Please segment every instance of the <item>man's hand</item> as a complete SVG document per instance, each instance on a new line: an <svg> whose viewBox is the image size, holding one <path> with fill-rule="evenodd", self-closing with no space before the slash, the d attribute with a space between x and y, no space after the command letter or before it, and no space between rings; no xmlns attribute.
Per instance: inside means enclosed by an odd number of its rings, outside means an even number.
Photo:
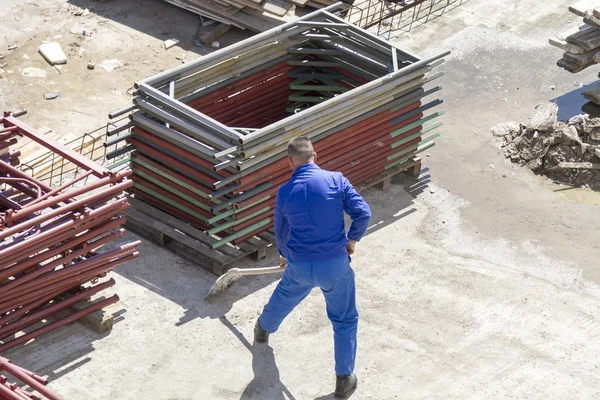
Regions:
<svg viewBox="0 0 600 400"><path fill-rule="evenodd" d="M353 254L355 251L356 244L357 242L353 240L350 240L346 247L347 251L349 255L353 255Z"/></svg>
<svg viewBox="0 0 600 400"><path fill-rule="evenodd" d="M287 259L281 256L280 257L280 266L282 267L286 267L287 263Z"/></svg>

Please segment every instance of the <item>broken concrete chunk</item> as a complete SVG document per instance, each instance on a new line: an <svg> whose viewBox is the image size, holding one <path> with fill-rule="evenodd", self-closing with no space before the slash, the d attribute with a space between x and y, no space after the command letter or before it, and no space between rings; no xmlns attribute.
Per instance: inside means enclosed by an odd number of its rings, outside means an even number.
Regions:
<svg viewBox="0 0 600 400"><path fill-rule="evenodd" d="M520 125L516 122L510 121L512 122L503 122L496 125L491 129L494 136L499 137L503 137L509 135L517 134L520 130Z"/></svg>
<svg viewBox="0 0 600 400"><path fill-rule="evenodd" d="M164 41L164 46L167 50L173 47L179 43L179 40L175 38L171 38Z"/></svg>
<svg viewBox="0 0 600 400"><path fill-rule="evenodd" d="M122 66L121 62L119 60L115 59L110 59L112 60L104 60L101 64L100 62L100 66L108 72L112 72L113 70Z"/></svg>
<svg viewBox="0 0 600 400"><path fill-rule="evenodd" d="M55 42L50 43L46 43L41 45L38 50L47 61L52 65L59 64L63 64L67 63L67 58L61 47L59 43Z"/></svg>
<svg viewBox="0 0 600 400"><path fill-rule="evenodd" d="M545 102L536 106L536 110L534 114L530 119L526 126L530 129L540 131L552 131L557 123L558 108L557 104L549 102Z"/></svg>

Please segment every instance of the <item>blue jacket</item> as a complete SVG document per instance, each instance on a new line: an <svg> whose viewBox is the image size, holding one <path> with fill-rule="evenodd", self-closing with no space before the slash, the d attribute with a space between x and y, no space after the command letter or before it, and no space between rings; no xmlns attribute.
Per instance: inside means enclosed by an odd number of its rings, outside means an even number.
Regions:
<svg viewBox="0 0 600 400"><path fill-rule="evenodd" d="M283 257L297 261L325 261L342 257L347 254L348 239L358 241L363 237L371 217L370 208L361 195L359 195L350 183L341 173L322 170L316 164L304 164L297 168L288 182L279 188L275 208L274 225L277 248ZM347 235L345 231L344 211L351 217L352 223Z"/></svg>

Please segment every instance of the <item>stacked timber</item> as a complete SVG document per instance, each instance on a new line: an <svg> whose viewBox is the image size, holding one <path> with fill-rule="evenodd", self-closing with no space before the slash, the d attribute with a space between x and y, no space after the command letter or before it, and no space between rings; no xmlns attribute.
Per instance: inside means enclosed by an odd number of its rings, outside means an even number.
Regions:
<svg viewBox="0 0 600 400"><path fill-rule="evenodd" d="M170 3L222 23L257 32L262 32L281 24L297 18L296 6L319 8L330 6L335 2L331 0L221 0L216 1L206 0L164 0Z"/></svg>
<svg viewBox="0 0 600 400"><path fill-rule="evenodd" d="M131 191L134 197L204 231L213 249L237 245L273 227L274 202L279 187L292 176L286 157L288 140L303 135L313 140L321 169L340 171L355 185L381 174L401 170L421 152L433 145L440 123L434 120L444 112L432 110L443 100L426 98L441 89L427 84L442 75L434 70L448 53L425 59L406 52L336 16L331 9L316 11L306 16L228 47L189 63L138 82L133 107L111 114L115 117L131 110L132 131L121 136L132 150L131 161L134 185Z"/></svg>
<svg viewBox="0 0 600 400"><path fill-rule="evenodd" d="M559 48L565 51L562 58L557 63L558 66L572 73L577 73L591 66L600 62L600 1L596 0L584 0L570 6L569 11L580 17L583 17L583 24L573 30L559 34L549 40L550 44Z"/></svg>
<svg viewBox="0 0 600 400"><path fill-rule="evenodd" d="M111 279L102 279L115 267L138 256L136 249L141 242L130 243L108 251L100 251L101 247L123 235L125 230L119 228L126 220L119 214L129 206L123 194L133 183L126 174L113 173L50 139L9 113L0 120L0 353L59 327L89 315L118 301L117 294L105 299L87 300L116 283ZM14 145L21 135L54 152L52 159L64 166L67 162L77 166L81 172L77 177L55 188L21 171L18 151L9 151L9 146Z"/></svg>
<svg viewBox="0 0 600 400"><path fill-rule="evenodd" d="M0 356L0 400L21 400L25 399L38 400L61 400L62 398L47 388L45 386L48 380L34 373L13 364L7 359ZM17 382L11 382L10 375L24 384L22 385ZM9 376L1 375L6 372Z"/></svg>

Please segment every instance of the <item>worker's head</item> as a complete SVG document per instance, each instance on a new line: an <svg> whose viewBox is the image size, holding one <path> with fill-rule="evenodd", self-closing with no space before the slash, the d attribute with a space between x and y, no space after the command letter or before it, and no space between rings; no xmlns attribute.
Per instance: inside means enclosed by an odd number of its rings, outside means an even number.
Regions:
<svg viewBox="0 0 600 400"><path fill-rule="evenodd" d="M298 167L304 164L310 163L314 163L316 161L317 155L314 151L313 145L308 137L301 136L292 139L288 144L288 159L291 169L294 170Z"/></svg>

